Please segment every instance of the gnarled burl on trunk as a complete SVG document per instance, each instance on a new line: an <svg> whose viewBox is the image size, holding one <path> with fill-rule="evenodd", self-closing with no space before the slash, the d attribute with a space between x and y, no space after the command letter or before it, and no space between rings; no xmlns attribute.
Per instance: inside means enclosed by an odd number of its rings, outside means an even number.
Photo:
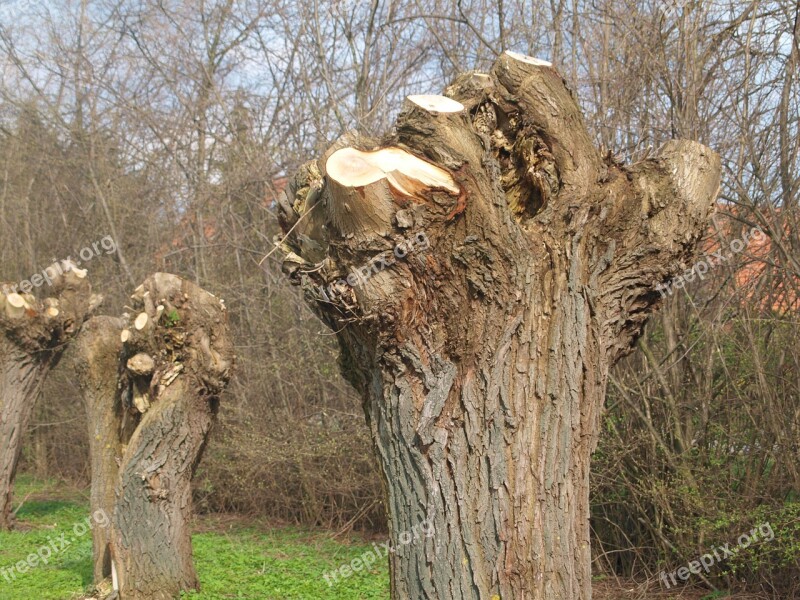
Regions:
<svg viewBox="0 0 800 600"><path fill-rule="evenodd" d="M190 282L170 274L155 273L131 296L136 314L121 318L97 317L88 321L76 343L75 364L88 415L92 472L91 511L102 510L111 517L111 530L94 527L94 574L97 585L111 576L120 600L165 600L177 597L181 591L199 588L192 559L191 532L191 482L217 413L218 399L229 379L234 357L224 302Z"/></svg>
<svg viewBox="0 0 800 600"><path fill-rule="evenodd" d="M12 524L12 503L14 479L21 452L21 443L36 401L39 397L47 374L57 364L68 344L86 319L103 299L92 293L86 270L79 269L70 261L60 261L48 267L43 273L47 275L48 285L44 290L52 295L40 300L30 294L17 292L17 286L10 284L0 284L0 529L9 529Z"/></svg>
<svg viewBox="0 0 800 600"><path fill-rule="evenodd" d="M655 157L626 167L600 155L593 145L577 104L558 72L548 62L505 52L489 72L462 75L440 96L409 96L391 134L378 143L349 134L296 174L280 204L280 220L286 233L284 267L340 340L342 373L360 391L385 482L393 553L389 556L393 599L478 600L584 600L590 598L589 465L597 440L609 369L631 346L660 298L654 287L684 268L707 224L720 183L720 159L713 151L695 142L672 140ZM434 524L433 537L408 541L407 533L424 521Z"/></svg>

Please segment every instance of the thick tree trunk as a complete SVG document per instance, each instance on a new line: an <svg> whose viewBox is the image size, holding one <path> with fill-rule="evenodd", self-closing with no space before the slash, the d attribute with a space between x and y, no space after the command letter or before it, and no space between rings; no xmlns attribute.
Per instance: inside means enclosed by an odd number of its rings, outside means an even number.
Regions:
<svg viewBox="0 0 800 600"><path fill-rule="evenodd" d="M193 564L190 526L192 514L191 481L216 414L216 401L196 396L191 383L179 379L167 389L144 416L125 453L114 520L114 554L122 599L170 600L178 596L180 591L198 589L199 584Z"/></svg>
<svg viewBox="0 0 800 600"><path fill-rule="evenodd" d="M348 135L296 175L281 206L281 222L287 232L285 271L307 289L307 296L341 341L343 374L364 394L364 405L385 480L390 514L392 597L398 599L473 599L584 600L591 597L589 526L589 463L596 444L609 368L632 344L659 297L654 287L682 268L705 227L719 186L720 158L698 143L679 141L667 143L656 158L627 167L601 157L593 147L576 103L557 72L546 62L507 52L497 62L491 74L462 75L442 96L410 96L393 132L379 147ZM411 535L423 521L433 524L435 534L428 538Z"/></svg>
<svg viewBox="0 0 800 600"><path fill-rule="evenodd" d="M21 452L21 442L46 376L50 369L58 362L66 347L83 322L101 301L100 297L93 295L85 273L66 261L51 266L46 271L51 278L55 296L40 301L27 294L20 294L8 284L0 285L0 530L12 527L12 503L14 479Z"/></svg>
<svg viewBox="0 0 800 600"><path fill-rule="evenodd" d="M176 598L181 591L199 588L192 560L191 531L191 482L217 411L218 397L227 383L234 358L224 303L195 285L176 276L159 273L149 278L131 298L138 312L132 321L97 317L88 322L77 342L76 366L87 409L92 445L92 508L113 515L111 531L95 530L95 579L98 584L111 575L121 600L155 600Z"/></svg>

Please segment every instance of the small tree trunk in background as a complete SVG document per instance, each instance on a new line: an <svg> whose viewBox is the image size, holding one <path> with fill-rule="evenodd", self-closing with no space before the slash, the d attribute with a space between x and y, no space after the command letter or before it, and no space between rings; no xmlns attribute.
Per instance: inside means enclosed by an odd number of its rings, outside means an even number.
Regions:
<svg viewBox="0 0 800 600"><path fill-rule="evenodd" d="M115 499L115 488L118 478L118 460L121 456L120 445L123 411L118 387L122 346L120 335L126 324L126 320L99 315L87 321L75 342L74 353L74 364L86 411L90 447L91 481L90 503L93 514L101 510L109 520L114 513ZM110 528L96 526L92 529L93 537L94 581L98 583L111 576Z"/></svg>
<svg viewBox="0 0 800 600"><path fill-rule="evenodd" d="M50 472L47 449L47 430L46 426L34 427L32 439L33 441L34 467L34 471L37 478L47 478Z"/></svg>
<svg viewBox="0 0 800 600"><path fill-rule="evenodd" d="M65 261L51 266L46 271L52 279L54 296L41 301L28 294L19 294L8 284L0 286L0 529L8 529L12 526L11 511L14 479L21 451L21 441L47 373L59 360L67 345L89 315L100 304L100 297L93 295L85 272Z"/></svg>
<svg viewBox="0 0 800 600"><path fill-rule="evenodd" d="M390 517L392 598L399 599L585 600L591 597L589 514L589 464L596 445L609 367L629 350L660 296L655 288L683 268L705 228L719 187L720 163L717 154L694 142L669 141L655 158L625 167L595 151L574 98L550 63L507 52L499 58L491 73L462 75L442 96L409 96L392 136L379 147L348 135L296 175L281 206L281 222L288 234L284 270L305 288L320 316L337 332L342 350L342 372L361 392L386 485Z"/></svg>
<svg viewBox="0 0 800 600"><path fill-rule="evenodd" d="M218 397L227 384L234 357L224 303L199 287L174 275L159 273L147 279L132 297L134 308L139 311L131 323L116 319L96 318L89 321L79 339L76 365L89 419L92 442L92 509L113 514L111 531L95 528L95 579L98 584L112 573L122 600L153 600L177 598L181 591L199 588L193 565L190 528L192 510L191 482L217 411Z"/></svg>

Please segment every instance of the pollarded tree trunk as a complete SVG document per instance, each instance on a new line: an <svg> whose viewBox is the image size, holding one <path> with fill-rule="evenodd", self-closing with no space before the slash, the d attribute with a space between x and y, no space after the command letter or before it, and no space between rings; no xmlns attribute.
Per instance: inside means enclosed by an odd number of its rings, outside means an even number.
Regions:
<svg viewBox="0 0 800 600"><path fill-rule="evenodd" d="M653 158L627 167L597 154L574 99L550 63L508 52L499 58L490 74L464 74L440 96L409 96L392 134L379 145L348 135L296 175L281 206L281 222L286 232L284 270L306 288L307 296L341 341L343 374L360 390L386 484L390 517L392 597L398 599L586 600L591 596L589 516L589 463L597 441L609 367L629 350L660 297L654 287L682 269L707 223L719 185L720 163L717 154L695 142L671 141ZM408 537L423 520L434 524L432 538Z"/></svg>
<svg viewBox="0 0 800 600"><path fill-rule="evenodd" d="M92 294L86 271L78 269L71 263L64 261L54 264L46 270L52 284L53 296L40 301L29 294L20 294L9 284L0 285L0 530L12 527L12 503L14 479L21 452L21 442L47 374L59 360L67 345L85 320L101 301L100 297Z"/></svg>
<svg viewBox="0 0 800 600"><path fill-rule="evenodd" d="M110 574L122 600L156 600L176 598L181 591L199 588L192 560L191 531L191 482L217 411L218 397L227 384L234 359L224 302L193 284L173 275L158 273L147 279L131 298L138 313L133 321L95 317L87 323L77 343L76 368L85 401L92 440L92 510L102 509L112 516L111 532L95 529L95 579L98 584Z"/></svg>

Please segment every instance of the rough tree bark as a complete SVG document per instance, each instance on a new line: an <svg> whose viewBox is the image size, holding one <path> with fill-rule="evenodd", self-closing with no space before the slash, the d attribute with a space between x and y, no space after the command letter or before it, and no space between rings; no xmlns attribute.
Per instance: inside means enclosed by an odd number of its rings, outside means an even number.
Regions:
<svg viewBox="0 0 800 600"><path fill-rule="evenodd" d="M379 144L347 134L320 159L297 172L280 204L286 272L305 288L307 298L340 339L342 373L360 392L385 481L394 553L390 555L393 599L470 599L585 600L591 597L589 514L589 464L597 442L609 368L629 350L660 297L654 288L685 267L710 216L720 181L720 158L706 147L690 141L669 141L655 157L627 167L595 151L577 103L550 63L505 52L489 74L469 73L458 78L442 96L409 96L392 133ZM433 538L409 542L406 533L427 519L436 527Z"/></svg>
<svg viewBox="0 0 800 600"><path fill-rule="evenodd" d="M89 320L77 342L76 367L87 410L91 441L92 483L92 510L104 509L113 518L110 532L95 527L94 547L95 579L98 584L111 575L114 589L122 600L166 600L199 586L193 564L190 532L191 512L191 481L217 413L218 397L227 384L234 359L224 302L188 281L169 274L158 273L145 280L132 297L134 309L138 311L133 320L100 317Z"/></svg>
<svg viewBox="0 0 800 600"><path fill-rule="evenodd" d="M130 437L129 431L122 431L123 410L119 384L122 355L121 333L126 325L126 319L104 316L98 316L87 321L75 342L72 355L77 378L83 397L87 420L90 449L91 479L90 503L92 514L101 509L109 519L114 515L115 493L121 456L122 440ZM93 531L94 582L99 583L111 576L111 528L94 526Z"/></svg>
<svg viewBox="0 0 800 600"><path fill-rule="evenodd" d="M57 364L68 344L86 319L101 302L101 297L92 294L86 271L78 269L72 263L61 261L50 266L46 271L52 285L53 296L40 300L29 294L19 293L9 284L0 285L0 530L12 527L13 516L11 512L14 480L21 451L22 438L48 372Z"/></svg>

